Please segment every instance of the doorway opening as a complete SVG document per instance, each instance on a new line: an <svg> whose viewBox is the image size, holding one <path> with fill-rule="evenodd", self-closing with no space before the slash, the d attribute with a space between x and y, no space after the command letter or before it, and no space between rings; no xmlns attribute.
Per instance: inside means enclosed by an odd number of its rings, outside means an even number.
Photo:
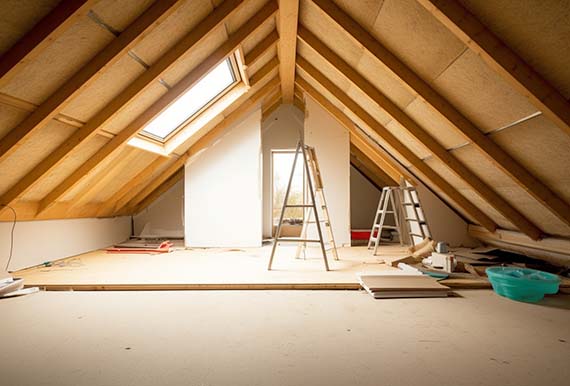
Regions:
<svg viewBox="0 0 570 386"><path fill-rule="evenodd" d="M287 149L289 150L272 150L271 164L272 166L272 207L271 211L272 215L272 236L275 236L284 202L288 184L295 156L295 150ZM288 200L288 204L296 204L301 205L305 203L305 175L301 155L299 155L296 164ZM281 235L287 237L296 237L300 236L304 217L304 212L303 208L287 208L285 212L284 217Z"/></svg>

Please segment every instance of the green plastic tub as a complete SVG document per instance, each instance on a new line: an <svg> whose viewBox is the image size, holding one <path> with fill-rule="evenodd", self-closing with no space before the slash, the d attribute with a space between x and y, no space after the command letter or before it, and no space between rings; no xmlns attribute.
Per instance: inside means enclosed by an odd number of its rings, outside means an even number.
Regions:
<svg viewBox="0 0 570 386"><path fill-rule="evenodd" d="M560 282L560 278L556 275L541 271L526 268L506 267L490 267L485 270L495 292L500 295L514 300L526 302L537 302L544 298L544 294L554 294L558 292Z"/></svg>

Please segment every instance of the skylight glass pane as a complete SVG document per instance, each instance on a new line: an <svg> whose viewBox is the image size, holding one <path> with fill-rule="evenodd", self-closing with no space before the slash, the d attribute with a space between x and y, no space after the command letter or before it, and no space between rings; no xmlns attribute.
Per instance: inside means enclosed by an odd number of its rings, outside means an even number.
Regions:
<svg viewBox="0 0 570 386"><path fill-rule="evenodd" d="M164 139L173 132L183 123L201 109L232 84L235 80L231 64L229 58L221 63L197 83L149 123L142 131L159 138Z"/></svg>

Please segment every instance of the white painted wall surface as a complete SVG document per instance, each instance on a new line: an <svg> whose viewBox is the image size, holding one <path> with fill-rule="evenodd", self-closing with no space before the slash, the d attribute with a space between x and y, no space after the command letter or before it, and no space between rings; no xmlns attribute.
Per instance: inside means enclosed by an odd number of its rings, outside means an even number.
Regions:
<svg viewBox="0 0 570 386"><path fill-rule="evenodd" d="M300 136L303 132L304 117L304 113L294 106L283 104L268 117L262 124L263 171L263 237L268 238L272 237L272 187L271 149L295 149Z"/></svg>
<svg viewBox="0 0 570 386"><path fill-rule="evenodd" d="M261 148L261 111L257 110L229 129L229 133L212 146L187 163L185 169L185 245L192 247L260 247L262 239L262 173Z"/></svg>
<svg viewBox="0 0 570 386"><path fill-rule="evenodd" d="M324 190L330 215L335 240L338 246L350 245L350 146L349 133L336 120L308 96L306 102L305 125L305 144L315 147L317 157L323 178Z"/></svg>
<svg viewBox="0 0 570 386"><path fill-rule="evenodd" d="M95 218L83 219L49 220L41 221L25 221L17 222L14 233L14 243L13 256L8 270L13 271L37 265L47 261L52 261L107 247L125 240L129 238L131 231L130 217L118 217L116 218L94 219ZM0 222L0 270L5 268L9 256L11 222Z"/></svg>
<svg viewBox="0 0 570 386"><path fill-rule="evenodd" d="M158 198L150 205L134 217L134 232L135 236L148 237L184 238L184 182L182 179L166 192Z"/></svg>

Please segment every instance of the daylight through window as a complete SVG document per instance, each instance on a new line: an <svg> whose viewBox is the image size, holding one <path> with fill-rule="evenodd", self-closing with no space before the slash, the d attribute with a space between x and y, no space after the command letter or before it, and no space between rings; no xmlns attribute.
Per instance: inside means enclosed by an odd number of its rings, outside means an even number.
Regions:
<svg viewBox="0 0 570 386"><path fill-rule="evenodd" d="M156 117L142 130L142 134L164 141L168 136L174 132L185 122L197 113L237 81L230 59L228 58L217 66L172 104Z"/></svg>

